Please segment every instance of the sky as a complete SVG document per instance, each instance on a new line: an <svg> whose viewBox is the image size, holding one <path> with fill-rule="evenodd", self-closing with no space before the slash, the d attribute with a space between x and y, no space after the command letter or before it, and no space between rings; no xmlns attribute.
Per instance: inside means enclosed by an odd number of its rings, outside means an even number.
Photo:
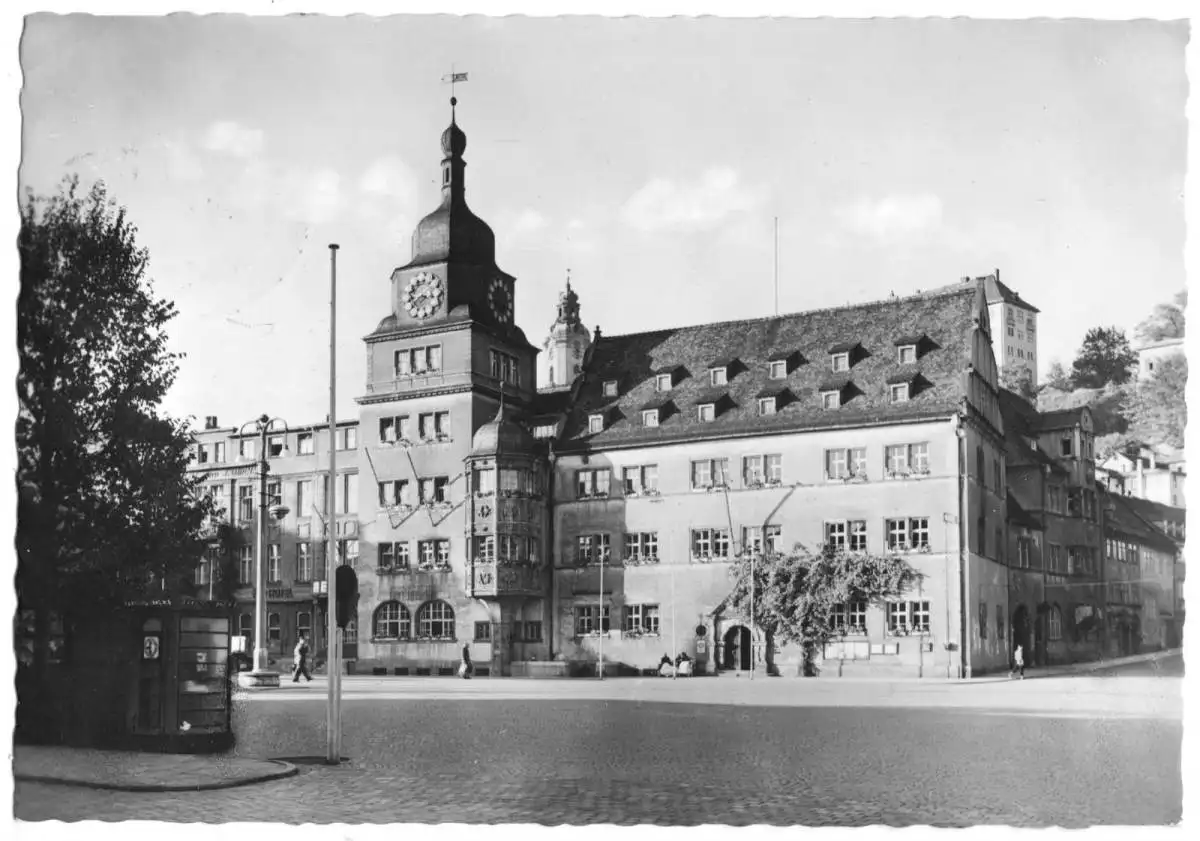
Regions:
<svg viewBox="0 0 1200 841"><path fill-rule="evenodd" d="M338 417L354 417L365 386L364 336L388 313L389 273L409 260L411 230L439 201L440 134L449 122L449 87L439 80L453 69L470 75L457 89L459 126L467 133L467 202L496 232L498 266L516 277L516 320L537 347L544 341L568 268L588 326L612 335L774 313L774 219L778 219L779 308L791 312L909 294L1000 269L1002 280L1040 309L1039 366L1071 361L1088 326L1115 325L1130 331L1154 306L1184 288L1187 23L1149 21L793 20L420 17L32 17L21 41L22 187L47 194L69 173L104 182L138 229L157 294L175 301L179 315L169 328L172 349L186 355L164 409L174 416L215 416L233 426L266 412L294 425L320 421L328 414L329 243L338 242Z"/></svg>

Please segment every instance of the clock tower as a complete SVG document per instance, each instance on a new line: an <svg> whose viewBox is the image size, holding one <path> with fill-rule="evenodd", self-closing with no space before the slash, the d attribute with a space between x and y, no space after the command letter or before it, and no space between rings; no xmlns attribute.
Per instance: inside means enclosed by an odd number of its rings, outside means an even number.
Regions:
<svg viewBox="0 0 1200 841"><path fill-rule="evenodd" d="M530 571L515 585L493 568L497 563L529 565L544 557L541 483L543 466L530 435L520 433L521 417L536 395L536 350L514 322L515 278L496 266L494 232L467 205L464 186L466 136L457 124L453 97L451 123L441 136L440 205L418 223L411 239L411 259L391 272L390 311L364 340L367 353L366 393L358 398L363 472L357 510L363 525L360 544L359 658L417 671L459 661L465 643L477 661L492 660L491 642L477 639L478 628L500 622L499 608L480 599L504 599L504 632L497 632L496 645L518 645L511 638L511 621L548 622L542 615L541 578ZM472 443L499 428L505 445L501 454ZM476 581L475 560L491 566L487 582ZM523 653L536 658L545 643L536 642ZM512 658L508 649L496 665L505 669ZM506 492L503 505L483 497ZM502 528L492 523L499 513L506 517ZM514 475L520 487L504 484Z"/></svg>

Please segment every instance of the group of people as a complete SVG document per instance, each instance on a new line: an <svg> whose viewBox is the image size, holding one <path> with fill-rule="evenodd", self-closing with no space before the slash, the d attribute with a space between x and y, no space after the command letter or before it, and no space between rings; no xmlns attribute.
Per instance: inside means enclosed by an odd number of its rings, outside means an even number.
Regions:
<svg viewBox="0 0 1200 841"><path fill-rule="evenodd" d="M686 652L681 652L673 661L668 654L664 654L659 664L659 676L688 675L692 674L692 661Z"/></svg>

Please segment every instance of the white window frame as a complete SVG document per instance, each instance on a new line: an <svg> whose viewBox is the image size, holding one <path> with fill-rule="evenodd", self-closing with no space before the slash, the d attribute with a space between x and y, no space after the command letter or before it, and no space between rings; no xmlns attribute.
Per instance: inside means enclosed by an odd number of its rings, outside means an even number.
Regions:
<svg viewBox="0 0 1200 841"><path fill-rule="evenodd" d="M709 373L710 385L714 387L727 385L728 381L728 368L722 367L709 368Z"/></svg>
<svg viewBox="0 0 1200 841"><path fill-rule="evenodd" d="M889 385L890 401L894 403L908 402L910 398L910 388L909 383L894 383Z"/></svg>
<svg viewBox="0 0 1200 841"><path fill-rule="evenodd" d="M596 413L589 415L588 423L588 430L589 434L596 434L604 431L604 427L605 427L603 414Z"/></svg>
<svg viewBox="0 0 1200 841"><path fill-rule="evenodd" d="M915 344L905 344L897 347L897 362L900 364L911 364L917 362L917 348Z"/></svg>
<svg viewBox="0 0 1200 841"><path fill-rule="evenodd" d="M759 416L775 415L777 411L776 396L770 396L757 399Z"/></svg>
<svg viewBox="0 0 1200 841"><path fill-rule="evenodd" d="M267 546L268 553L267 562L267 583L282 583L281 544L276 543L272 543Z"/></svg>
<svg viewBox="0 0 1200 841"><path fill-rule="evenodd" d="M843 373L850 370L850 356L849 352L840 352L831 354L831 371L839 373Z"/></svg>
<svg viewBox="0 0 1200 841"><path fill-rule="evenodd" d="M785 379L787 376L787 360L776 360L769 362L768 378L774 380Z"/></svg>
<svg viewBox="0 0 1200 841"><path fill-rule="evenodd" d="M663 392L670 391L673 387L673 375L670 373L655 374L655 388L657 392Z"/></svg>
<svg viewBox="0 0 1200 841"><path fill-rule="evenodd" d="M618 380L607 380L603 382L602 391L604 397L614 397L618 396Z"/></svg>
<svg viewBox="0 0 1200 841"><path fill-rule="evenodd" d="M301 433L297 434L297 455L311 455L315 454L315 436L313 432Z"/></svg>
<svg viewBox="0 0 1200 841"><path fill-rule="evenodd" d="M693 558L726 559L730 557L730 551L731 543L728 529L699 528L691 530L691 540L690 545Z"/></svg>
<svg viewBox="0 0 1200 841"><path fill-rule="evenodd" d="M624 614L622 632L635 632L641 635L660 635L660 606L656 604L626 604Z"/></svg>
<svg viewBox="0 0 1200 841"><path fill-rule="evenodd" d="M642 422L644 427L654 428L659 426L659 409L650 409L641 411Z"/></svg>
<svg viewBox="0 0 1200 841"><path fill-rule="evenodd" d="M712 422L715 418L715 403L707 403L698 405L698 420L703 423Z"/></svg>
<svg viewBox="0 0 1200 841"><path fill-rule="evenodd" d="M576 471L576 490L578 499L607 498L611 495L611 468L584 468Z"/></svg>
<svg viewBox="0 0 1200 841"><path fill-rule="evenodd" d="M841 403L841 392L836 390L821 391L822 409L834 409L840 407Z"/></svg>

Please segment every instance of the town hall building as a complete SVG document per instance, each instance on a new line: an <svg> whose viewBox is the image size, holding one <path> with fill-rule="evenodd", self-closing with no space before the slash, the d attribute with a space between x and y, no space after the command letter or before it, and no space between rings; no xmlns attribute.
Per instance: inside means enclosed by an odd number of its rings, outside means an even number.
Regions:
<svg viewBox="0 0 1200 841"><path fill-rule="evenodd" d="M700 673L803 673L802 653L764 635L753 617L727 603L738 557L831 544L848 552L897 553L921 574L919 584L891 602L841 604L836 620L844 633L817 657L817 673L964 676L1008 668L1011 642L1006 435L996 354L1017 313L1026 343L1035 310L992 277L961 281L933 291L831 309L622 335L584 328L580 298L568 281L540 352L512 320L519 281L496 265L494 232L467 207L465 187L465 136L453 115L441 139L441 203L415 227L410 255L391 275L391 308L364 341L367 364L357 419L340 423L336 442L320 426L283 432L284 446L271 460L271 482L290 513L269 529L268 631L271 654L282 659L301 630L313 632L318 651L324 648L322 534L338 529L340 561L356 568L360 595L356 621L347 632L346 656L358 674L452 674L465 645L482 673L501 675L595 674L601 658L611 675L654 669L664 654L688 653ZM227 524L244 536L252 526L239 502L256 480L241 433L213 425L197 435L197 469L227 502ZM332 444L344 472L330 514L320 467ZM252 632L253 577L244 563L236 595L243 633Z"/></svg>

